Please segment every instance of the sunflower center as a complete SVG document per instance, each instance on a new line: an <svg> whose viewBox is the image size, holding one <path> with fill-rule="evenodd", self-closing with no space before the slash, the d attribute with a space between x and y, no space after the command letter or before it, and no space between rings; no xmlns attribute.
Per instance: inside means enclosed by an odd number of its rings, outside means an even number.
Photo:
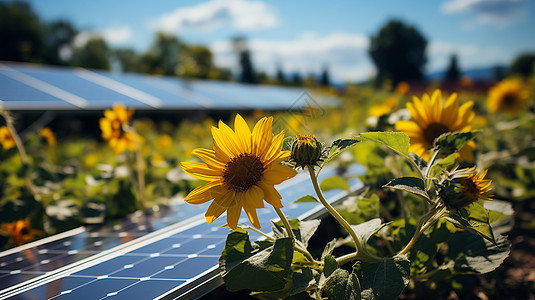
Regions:
<svg viewBox="0 0 535 300"><path fill-rule="evenodd" d="M224 181L228 187L238 192L246 191L261 180L264 172L264 166L259 157L248 153L244 153L235 157L225 165L225 168L223 176Z"/></svg>
<svg viewBox="0 0 535 300"><path fill-rule="evenodd" d="M464 194L474 200L478 200L481 193L479 186L474 181L473 177L469 177L464 180L463 185L463 194Z"/></svg>
<svg viewBox="0 0 535 300"><path fill-rule="evenodd" d="M450 131L449 127L443 124L439 123L431 123L425 128L423 133L424 135L425 140L431 145L432 145L435 139L444 133L448 132Z"/></svg>
<svg viewBox="0 0 535 300"><path fill-rule="evenodd" d="M516 99L515 95L511 94L507 94L509 95L505 95L503 99L503 103L507 106L512 106L516 103Z"/></svg>

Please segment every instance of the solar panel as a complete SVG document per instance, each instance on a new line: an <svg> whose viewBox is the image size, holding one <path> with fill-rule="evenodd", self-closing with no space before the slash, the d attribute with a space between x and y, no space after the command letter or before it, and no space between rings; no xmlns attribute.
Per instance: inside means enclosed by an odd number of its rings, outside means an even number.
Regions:
<svg viewBox="0 0 535 300"><path fill-rule="evenodd" d="M224 246L228 228L218 227L226 223L223 216L210 225L204 221L204 211L210 203L200 205L179 205L179 210L193 207L198 210L195 216L188 219L183 218L177 223L144 235L135 240L127 242L111 249L103 251L74 263L60 267L52 271L41 269L40 273L26 275L23 265L11 265L10 269L1 268L2 272L20 271L19 275L24 273L27 280L0 291L0 298L37 299L102 299L112 297L123 299L148 299L153 298L201 295L222 283L218 273L217 261ZM310 192L312 187L305 174L301 174L277 187L284 200L296 199ZM302 219L313 216L321 210L322 206L316 203L304 203L294 204L290 203L283 209L289 218L298 218ZM269 230L271 219L278 218L273 209L262 209L257 211L264 231ZM326 198L333 202L338 201L348 194L344 191L332 190L325 193ZM352 174L362 173L364 168L354 165L351 170ZM332 176L336 171L331 169L322 171L322 177ZM71 249L61 245L61 240L55 243L57 251ZM353 189L359 188L360 183L355 179L350 182ZM251 232L251 240L259 239L261 235ZM239 223L247 223L246 216L242 215ZM186 217L195 215L191 212L185 212ZM51 254L53 249L46 251Z"/></svg>
<svg viewBox="0 0 535 300"><path fill-rule="evenodd" d="M99 110L111 107L114 103L119 102L128 107L144 110L161 109L188 110L194 109L241 110L247 109L280 110L301 108L308 103L301 103L296 108L295 103L304 94L304 89L270 86L250 85L238 83L203 80L187 80L174 77L153 76L138 74L120 74L101 71L94 71L78 68L53 67L7 62L0 62L0 107L12 110Z"/></svg>

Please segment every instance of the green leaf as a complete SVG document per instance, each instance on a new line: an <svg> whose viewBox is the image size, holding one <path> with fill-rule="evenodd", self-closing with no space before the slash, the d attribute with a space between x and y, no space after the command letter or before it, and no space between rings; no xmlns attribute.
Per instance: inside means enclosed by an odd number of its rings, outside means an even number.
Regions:
<svg viewBox="0 0 535 300"><path fill-rule="evenodd" d="M389 223L387 223L381 224L381 220L380 218L376 218L357 225L351 225L351 227L355 232L361 243L361 245L366 245L370 237L374 235L385 226Z"/></svg>
<svg viewBox="0 0 535 300"><path fill-rule="evenodd" d="M409 145L410 140L409 136L404 133L400 132L369 132L365 133L361 133L360 136L364 138L384 145L395 151L405 157L410 159L409 154Z"/></svg>
<svg viewBox="0 0 535 300"><path fill-rule="evenodd" d="M453 269L454 273L478 273L482 274L490 272L498 268L501 264L509 255L511 243L501 235L496 238L495 246L488 241L479 236L471 234L467 232L456 232L451 238L448 244L448 251L445 259L453 260Z"/></svg>
<svg viewBox="0 0 535 300"><path fill-rule="evenodd" d="M235 291L243 289L250 289L254 291L265 292L271 292L280 290L285 288L291 274L291 264L293 257L293 239L287 238L283 238L277 239L273 245L265 249L261 250L258 245L250 243L248 234L244 229L238 228L227 235L226 245L219 260L221 275L229 291Z"/></svg>
<svg viewBox="0 0 535 300"><path fill-rule="evenodd" d="M360 285L362 292L362 298L369 300L397 299L405 287L409 283L410 263L406 256L402 255L389 258L382 258L381 261L374 263L362 261L357 262L354 266L355 272L360 280Z"/></svg>
<svg viewBox="0 0 535 300"><path fill-rule="evenodd" d="M403 190L411 193L425 198L430 199L425 189L425 185L424 181L420 178L414 177L400 177L402 178L397 178L384 185L384 187L388 187L394 189Z"/></svg>
<svg viewBox="0 0 535 300"><path fill-rule="evenodd" d="M446 219L455 225L455 226L463 229L477 234L488 240L496 245L493 230L490 224L489 219L489 212L480 202L475 202L471 204L467 207L459 210L450 214Z"/></svg>
<svg viewBox="0 0 535 300"><path fill-rule="evenodd" d="M331 255L327 255L323 260L324 261L324 265L323 274L326 276L324 277L329 277L338 267L338 263L337 263L335 258Z"/></svg>
<svg viewBox="0 0 535 300"><path fill-rule="evenodd" d="M454 153L456 153L462 148L469 142L475 138L481 131L472 131L468 132L448 132L443 134L436 138L433 144L433 151L440 151L440 157L445 157Z"/></svg>
<svg viewBox="0 0 535 300"><path fill-rule="evenodd" d="M327 243L322 253L321 258L323 261L326 256L331 255L335 247L336 243L336 238L334 238L334 239Z"/></svg>
<svg viewBox="0 0 535 300"><path fill-rule="evenodd" d="M294 203L298 203L315 202L319 202L319 200L313 196L311 195L305 195L307 196L303 196L298 199L292 202Z"/></svg>
<svg viewBox="0 0 535 300"><path fill-rule="evenodd" d="M336 139L329 148L327 156L322 165L322 166L326 164L340 154L345 151L349 149L360 141L356 139Z"/></svg>
<svg viewBox="0 0 535 300"><path fill-rule="evenodd" d="M321 182L320 187L323 191L327 191L329 190L336 189L349 190L349 183L341 177L339 176L333 176L325 179Z"/></svg>
<svg viewBox="0 0 535 300"><path fill-rule="evenodd" d="M308 241L313 235L316 231L321 221L316 219L305 221L301 221L297 219L290 219L289 222L295 237L298 241L302 243L305 248L308 246ZM276 238L282 238L287 236L285 227L281 221L272 223L273 236Z"/></svg>
<svg viewBox="0 0 535 300"><path fill-rule="evenodd" d="M422 158L414 153L410 152L409 154L410 158L414 161L422 173L425 173L426 170L428 165L426 161Z"/></svg>
<svg viewBox="0 0 535 300"><path fill-rule="evenodd" d="M347 203L339 209L340 214L351 224L359 224L366 221L379 217L379 204L380 200L376 193L369 193L363 197ZM354 204L356 201L356 205Z"/></svg>
<svg viewBox="0 0 535 300"><path fill-rule="evenodd" d="M448 241L452 234L447 225L447 221L441 220L436 223L428 230L419 237L417 241L411 249L409 253L409 258L411 262L411 270L418 271L422 270L430 265L433 261L438 251L443 244ZM412 231L414 234L414 227Z"/></svg>
<svg viewBox="0 0 535 300"><path fill-rule="evenodd" d="M329 299L346 299L357 300L361 299L361 295L358 278L355 274L342 269L337 269L327 278L322 290Z"/></svg>

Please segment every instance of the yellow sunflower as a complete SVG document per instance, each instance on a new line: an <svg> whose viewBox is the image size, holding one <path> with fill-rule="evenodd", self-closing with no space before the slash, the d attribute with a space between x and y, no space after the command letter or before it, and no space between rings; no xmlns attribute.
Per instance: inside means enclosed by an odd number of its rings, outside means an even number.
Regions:
<svg viewBox="0 0 535 300"><path fill-rule="evenodd" d="M443 133L452 132L461 132L472 131L474 128L471 122L475 115L472 109L473 105L472 101L467 102L460 106L458 101L457 94L452 94L444 103L440 89L435 91L430 98L428 94L424 94L421 100L413 96L413 103L407 103L407 107L411 115L412 121L399 121L395 123L396 130L406 133L410 138L410 151L418 155L428 161L430 157L429 150L432 148L434 140ZM463 161L474 162L473 150L475 149L475 143L471 140L466 146L462 148L458 154L457 158Z"/></svg>
<svg viewBox="0 0 535 300"><path fill-rule="evenodd" d="M185 173L198 179L205 180L209 182L197 188L186 196L185 201L192 204L200 204L214 199L205 215L207 223L211 223L227 210L227 225L235 230L243 207L250 221L255 227L260 228L260 224L255 209L264 207L263 200L277 208L282 208L281 197L274 186L296 175L296 171L289 167L279 164L290 156L290 151L282 151L284 131L274 136L272 132L273 117L260 119L251 132L245 120L238 114L235 119L234 131L220 120L218 127L212 127L213 143L213 150L205 149L195 149L192 153L202 159L205 163L191 162L182 162L181 166Z"/></svg>
<svg viewBox="0 0 535 300"><path fill-rule="evenodd" d="M523 88L520 80L511 79L507 79L502 81L490 89L487 100L487 104L490 110L495 113L501 111L512 114L522 111L525 109L529 95L528 91Z"/></svg>
<svg viewBox="0 0 535 300"><path fill-rule="evenodd" d="M35 239L39 235L40 235L42 231L34 229L31 227L29 219L23 219L25 220L20 220L10 223L5 223L1 225L0 229L9 235L15 245L19 246Z"/></svg>
<svg viewBox="0 0 535 300"><path fill-rule="evenodd" d="M53 132L49 127L45 127L40 130L39 134L46 139L48 144L51 146L55 146L56 144L56 138Z"/></svg>
<svg viewBox="0 0 535 300"><path fill-rule="evenodd" d="M374 117L380 117L384 115L390 114L391 112L397 108L398 103L397 99L393 98L388 98L387 100L382 103L371 106L368 112L368 115Z"/></svg>
<svg viewBox="0 0 535 300"><path fill-rule="evenodd" d="M104 111L104 118L100 118L100 127L103 139L108 141L109 145L117 155L123 152L127 149L134 151L136 148L136 138L138 143L144 142L142 138L132 132L128 132L124 130L124 126L129 126L130 119L134 112L131 108L127 110L122 104L114 104L113 109Z"/></svg>
<svg viewBox="0 0 535 300"><path fill-rule="evenodd" d="M487 170L481 174L477 173L473 167L469 169L465 169L457 170L451 173L447 173L443 182L438 190L439 194L445 203L450 207L455 209L459 209L467 206L474 202L481 200L491 201L493 195L490 194L492 179L484 179L487 173Z"/></svg>
<svg viewBox="0 0 535 300"><path fill-rule="evenodd" d="M1 143L3 148L6 149L7 149L11 148L15 146L15 143L10 131L9 130L6 126L2 126L1 128L0 126L0 143Z"/></svg>

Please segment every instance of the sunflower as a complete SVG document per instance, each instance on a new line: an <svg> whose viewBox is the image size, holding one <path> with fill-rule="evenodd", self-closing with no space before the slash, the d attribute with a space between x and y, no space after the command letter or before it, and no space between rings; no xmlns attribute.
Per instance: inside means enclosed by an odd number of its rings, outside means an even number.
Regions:
<svg viewBox="0 0 535 300"><path fill-rule="evenodd" d="M9 130L6 126L2 126L1 128L0 126L0 143L1 143L3 148L6 149L7 149L11 148L15 146L15 143L10 131Z"/></svg>
<svg viewBox="0 0 535 300"><path fill-rule="evenodd" d="M380 117L384 115L390 114L391 112L397 108L398 103L397 99L393 98L388 98L385 102L371 106L368 112L368 115L372 117Z"/></svg>
<svg viewBox="0 0 535 300"><path fill-rule="evenodd" d="M453 94L443 103L442 92L436 89L430 98L428 94L424 94L421 100L413 96L413 103L407 103L407 107L410 112L413 121L399 121L395 123L396 130L406 133L411 138L410 151L418 155L428 161L430 156L428 151L432 148L434 140L442 134L449 132L461 132L472 131L474 128L471 122L475 115L471 109L473 105L472 101L467 102L460 106L457 98L457 94ZM473 162L474 158L473 153L476 144L471 140L467 145L460 150L457 157L459 160Z"/></svg>
<svg viewBox="0 0 535 300"><path fill-rule="evenodd" d="M487 173L487 170L480 174L477 173L473 167L469 169L456 170L450 173L446 172L443 180L439 187L438 191L441 198L448 206L455 209L459 209L467 206L474 202L481 200L491 201L492 199L490 194L492 179L484 179Z"/></svg>
<svg viewBox="0 0 535 300"><path fill-rule="evenodd" d="M529 93L522 86L521 80L507 79L502 81L490 89L487 100L487 104L490 110L495 113L500 111L504 111L510 114L513 114L521 111L525 109L529 97Z"/></svg>
<svg viewBox="0 0 535 300"><path fill-rule="evenodd" d="M1 225L0 229L9 235L15 245L19 246L30 241L34 240L36 236L40 235L41 231L32 228L29 219L23 219L25 220L20 220L10 223L5 223Z"/></svg>
<svg viewBox="0 0 535 300"><path fill-rule="evenodd" d="M108 141L109 145L117 155L128 149L132 151L136 149L136 138L138 143L140 143L144 140L140 136L132 132L128 132L124 130L129 124L130 119L134 112L131 108L127 110L122 104L114 104L113 109L104 111L104 118L100 118L100 127L103 139Z"/></svg>
<svg viewBox="0 0 535 300"><path fill-rule="evenodd" d="M45 127L40 130L39 134L46 139L47 143L51 146L55 146L56 144L56 138L53 132L49 127Z"/></svg>
<svg viewBox="0 0 535 300"><path fill-rule="evenodd" d="M284 131L274 136L272 132L273 117L259 119L252 132L245 121L239 114L235 117L234 131L220 120L218 128L212 126L213 144L213 150L205 149L196 149L191 153L202 159L205 163L191 162L182 162L181 166L185 173L198 179L210 181L195 189L186 196L185 201L192 204L200 204L214 199L205 215L207 223L211 223L227 210L227 225L235 230L243 207L252 225L261 228L255 209L264 207L263 200L277 208L282 208L281 197L274 186L296 175L296 171L289 167L279 164L290 156L290 151L282 151Z"/></svg>

